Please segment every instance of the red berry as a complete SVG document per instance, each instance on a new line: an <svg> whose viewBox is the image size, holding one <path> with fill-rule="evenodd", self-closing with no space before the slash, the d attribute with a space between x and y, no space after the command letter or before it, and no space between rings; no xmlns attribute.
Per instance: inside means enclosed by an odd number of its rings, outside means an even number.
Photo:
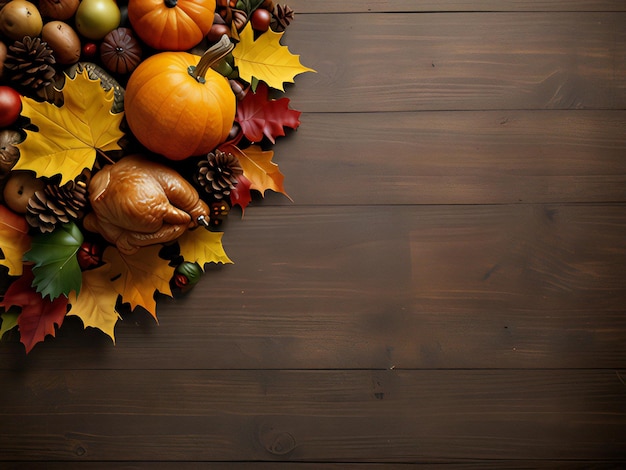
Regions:
<svg viewBox="0 0 626 470"><path fill-rule="evenodd" d="M264 32L268 30L272 18L271 13L267 10L261 8L257 8L253 13L250 19L251 24L253 29L259 32Z"/></svg>
<svg viewBox="0 0 626 470"><path fill-rule="evenodd" d="M97 45L94 43L89 42L91 43L86 43L82 48L82 54L84 58L92 58L96 55L97 51Z"/></svg>
<svg viewBox="0 0 626 470"><path fill-rule="evenodd" d="M15 90L8 86L0 86L0 128L12 125L18 118L22 109L21 95Z"/></svg>
<svg viewBox="0 0 626 470"><path fill-rule="evenodd" d="M101 263L102 249L99 245L93 243L87 242L83 242L79 248L77 254L77 258L80 268L84 270L97 265Z"/></svg>

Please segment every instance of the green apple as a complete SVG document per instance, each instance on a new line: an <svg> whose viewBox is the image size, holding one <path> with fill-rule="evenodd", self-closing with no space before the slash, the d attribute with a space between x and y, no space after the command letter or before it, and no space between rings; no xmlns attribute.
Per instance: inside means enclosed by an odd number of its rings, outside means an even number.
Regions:
<svg viewBox="0 0 626 470"><path fill-rule="evenodd" d="M101 39L107 34L118 27L121 19L121 14L119 8L114 0L83 0L77 8L75 20L76 28L81 35L88 39L97 40Z"/></svg>

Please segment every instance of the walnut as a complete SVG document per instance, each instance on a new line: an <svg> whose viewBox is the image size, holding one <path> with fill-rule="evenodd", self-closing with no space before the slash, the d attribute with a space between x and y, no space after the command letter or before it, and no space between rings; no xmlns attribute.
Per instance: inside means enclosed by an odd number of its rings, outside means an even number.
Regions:
<svg viewBox="0 0 626 470"><path fill-rule="evenodd" d="M9 173L19 158L20 154L17 144L22 141L22 135L17 131L9 129L5 129L0 131L0 177L2 177Z"/></svg>

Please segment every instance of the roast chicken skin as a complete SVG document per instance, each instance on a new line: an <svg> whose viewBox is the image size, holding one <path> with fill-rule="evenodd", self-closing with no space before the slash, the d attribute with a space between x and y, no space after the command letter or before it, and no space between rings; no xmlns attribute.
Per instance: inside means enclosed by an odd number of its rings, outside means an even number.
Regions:
<svg viewBox="0 0 626 470"><path fill-rule="evenodd" d="M84 219L84 226L87 230L99 233L109 242L115 244L122 254L135 254L141 247L175 240L188 229L198 225L198 218L207 215L209 210L191 184L175 171L164 165L151 161L140 155L133 155L122 159L118 162L104 167L94 175L89 184L89 199L93 210Z"/></svg>

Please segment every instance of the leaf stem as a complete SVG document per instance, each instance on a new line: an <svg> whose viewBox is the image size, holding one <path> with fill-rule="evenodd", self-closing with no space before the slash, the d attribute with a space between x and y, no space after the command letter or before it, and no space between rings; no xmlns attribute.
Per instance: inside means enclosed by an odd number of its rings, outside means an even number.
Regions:
<svg viewBox="0 0 626 470"><path fill-rule="evenodd" d="M98 155L102 157L106 160L111 164L115 164L115 161L110 158L106 153L101 150L97 148L96 147L96 151Z"/></svg>

